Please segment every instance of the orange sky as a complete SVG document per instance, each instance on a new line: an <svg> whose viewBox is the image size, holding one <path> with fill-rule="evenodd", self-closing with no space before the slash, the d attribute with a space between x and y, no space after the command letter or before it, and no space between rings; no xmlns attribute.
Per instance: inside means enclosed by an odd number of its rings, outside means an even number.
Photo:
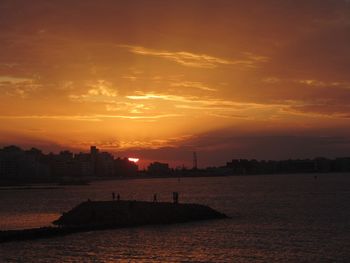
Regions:
<svg viewBox="0 0 350 263"><path fill-rule="evenodd" d="M86 150L91 144L119 155L138 157L142 160L156 160L169 162L173 165L185 164L190 166L193 150L198 151L199 166L223 164L233 158L281 159L285 158L350 155L350 48L350 2L343 0L306 1L272 0L260 1L186 0L70 1L33 1L1 0L0 8L0 145L16 144L25 147L35 146L48 151L57 151L61 149Z"/></svg>

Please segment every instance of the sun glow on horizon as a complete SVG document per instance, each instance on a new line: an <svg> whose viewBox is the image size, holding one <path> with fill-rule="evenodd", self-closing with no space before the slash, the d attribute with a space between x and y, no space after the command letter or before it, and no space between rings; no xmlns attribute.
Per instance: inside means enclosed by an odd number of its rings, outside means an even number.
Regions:
<svg viewBox="0 0 350 263"><path fill-rule="evenodd" d="M131 162L137 163L139 160L139 158L129 158L127 159Z"/></svg>

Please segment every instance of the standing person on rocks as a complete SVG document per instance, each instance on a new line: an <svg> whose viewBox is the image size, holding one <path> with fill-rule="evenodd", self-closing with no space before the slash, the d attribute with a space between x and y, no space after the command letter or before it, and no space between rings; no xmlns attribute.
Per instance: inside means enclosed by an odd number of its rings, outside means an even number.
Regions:
<svg viewBox="0 0 350 263"><path fill-rule="evenodd" d="M176 204L178 203L178 199L179 195L178 192L173 192L173 203Z"/></svg>

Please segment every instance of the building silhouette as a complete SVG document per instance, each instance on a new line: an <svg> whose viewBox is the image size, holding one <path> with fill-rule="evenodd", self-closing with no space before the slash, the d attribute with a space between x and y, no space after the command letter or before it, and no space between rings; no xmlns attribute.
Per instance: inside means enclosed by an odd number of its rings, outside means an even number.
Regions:
<svg viewBox="0 0 350 263"><path fill-rule="evenodd" d="M169 168L169 164L165 163L158 162L154 162L148 165L147 172L151 175L160 176L169 175L171 173L171 169Z"/></svg>
<svg viewBox="0 0 350 263"><path fill-rule="evenodd" d="M138 166L126 158L116 158L111 154L107 152L102 152L95 146L91 146L89 152L74 153L69 151L62 151L57 154L52 153L44 154L41 150L34 148L27 150L22 150L19 146L10 145L0 149L0 182L44 182L59 181L63 178L100 177L127 177L145 174L138 171ZM233 159L224 166L220 167L208 167L204 169L198 169L197 164L197 154L193 151L193 169L187 169L184 167L176 169L171 169L168 163L154 162L149 164L147 168L146 174L153 176L211 176L234 175L263 174L309 173L350 172L350 157L345 157L330 159L322 157L318 157L313 159L300 159L278 160Z"/></svg>
<svg viewBox="0 0 350 263"><path fill-rule="evenodd" d="M62 151L57 154L52 153L44 154L39 150L35 148L28 150L24 150L14 145L0 149L0 181L52 181L66 177L112 177L135 176L138 171L138 167L135 163L131 162L126 158L122 159L119 158L115 159L112 154L105 152L100 152L96 146L91 146L89 153L79 153L75 154L69 151Z"/></svg>

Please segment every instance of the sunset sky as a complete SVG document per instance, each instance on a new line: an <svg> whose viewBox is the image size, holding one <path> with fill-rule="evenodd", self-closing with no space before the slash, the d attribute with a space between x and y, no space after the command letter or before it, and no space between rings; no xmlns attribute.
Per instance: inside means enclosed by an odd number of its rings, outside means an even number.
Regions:
<svg viewBox="0 0 350 263"><path fill-rule="evenodd" d="M94 0L38 0L34 1L0 0L0 146L15 144L27 148L34 146L47 152L60 150L87 151L91 144L120 156L137 157L144 163L155 160L168 162L173 166L184 164L191 165L193 151L197 152L199 166L220 165L233 158L275 159L350 156L350 1L340 0L226 0Z"/></svg>

